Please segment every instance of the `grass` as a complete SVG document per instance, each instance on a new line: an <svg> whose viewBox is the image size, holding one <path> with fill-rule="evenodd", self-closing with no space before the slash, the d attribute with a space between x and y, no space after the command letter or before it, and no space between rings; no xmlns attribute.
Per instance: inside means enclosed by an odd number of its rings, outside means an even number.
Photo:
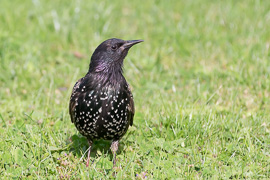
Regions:
<svg viewBox="0 0 270 180"><path fill-rule="evenodd" d="M202 0L188 1L179 0L157 1L92 1L79 0L65 1L50 1L40 0L14 1L0 0L0 8L0 122L0 176L4 179L18 178L49 179L61 178L82 179L105 179L115 177L121 179L170 179L182 178L193 179L249 179L270 178L270 80L269 76L270 70L270 2L257 0L221 1ZM86 139L79 134L69 118L68 105L71 89L75 82L87 72L90 57L96 46L106 39L113 37L128 39L144 39L145 42L132 48L125 62L125 75L133 90L136 108L134 124L122 140L118 156L117 169L112 169L112 156L109 149L109 142L103 141L95 142L91 155L94 162L90 168L85 167L85 153L88 147Z"/></svg>

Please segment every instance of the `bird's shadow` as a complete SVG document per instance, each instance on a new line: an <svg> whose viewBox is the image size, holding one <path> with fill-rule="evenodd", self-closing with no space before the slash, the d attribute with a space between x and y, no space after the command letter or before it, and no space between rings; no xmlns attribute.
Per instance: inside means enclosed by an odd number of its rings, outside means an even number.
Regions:
<svg viewBox="0 0 270 180"><path fill-rule="evenodd" d="M81 135L75 134L71 136L71 140L72 142L70 146L70 150L69 151L74 155L78 157L82 157L84 155L85 157L83 158L87 158L87 151L89 147L89 145L86 137L85 137ZM90 157L95 158L98 151L102 152L102 154L107 154L110 156L111 160L113 156L110 149L111 143L111 141L105 140L95 140L92 145ZM123 147L120 145L118 150L117 153L121 153L123 151Z"/></svg>

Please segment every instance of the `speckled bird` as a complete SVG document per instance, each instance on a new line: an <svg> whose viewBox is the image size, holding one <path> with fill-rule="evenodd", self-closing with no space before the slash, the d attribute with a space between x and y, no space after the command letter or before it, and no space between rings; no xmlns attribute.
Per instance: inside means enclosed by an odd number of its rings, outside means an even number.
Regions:
<svg viewBox="0 0 270 180"><path fill-rule="evenodd" d="M73 88L70 100L69 109L71 120L75 125L77 129L82 135L86 137L89 143L89 148L86 166L89 166L91 147L94 140L103 139L112 141L111 148L113 155L113 164L115 167L116 159L116 154L119 145L119 141L126 133L129 127L133 125L133 118L135 111L133 97L129 86L123 75L123 61L132 46L143 41L144 40L129 40L127 41L114 38L113 39L109 39L101 43L95 50L92 56L87 74L76 82Z"/></svg>

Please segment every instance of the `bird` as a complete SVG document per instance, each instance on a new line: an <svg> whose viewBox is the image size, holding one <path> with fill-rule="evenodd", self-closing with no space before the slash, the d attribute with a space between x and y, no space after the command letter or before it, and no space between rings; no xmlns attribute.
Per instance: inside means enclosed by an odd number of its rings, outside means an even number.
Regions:
<svg viewBox="0 0 270 180"><path fill-rule="evenodd" d="M133 45L143 42L143 40L124 40L115 38L111 38L103 42L96 48L91 57L88 71L85 76L79 79L75 84L72 90L69 106L69 112L71 121L76 127L80 134L86 137L89 143L88 154L86 164L87 168L89 165L91 148L94 140L102 139L111 141L111 149L113 156L113 168L116 164L116 155L119 145L119 141L126 133L129 127L133 125L133 120L135 112L135 109L133 97L130 87L123 74L123 66L124 58L127 56L128 52Z"/></svg>

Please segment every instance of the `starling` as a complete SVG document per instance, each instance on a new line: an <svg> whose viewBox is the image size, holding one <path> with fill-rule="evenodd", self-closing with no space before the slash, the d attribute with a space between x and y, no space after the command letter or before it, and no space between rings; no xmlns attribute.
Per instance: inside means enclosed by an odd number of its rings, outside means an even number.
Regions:
<svg viewBox="0 0 270 180"><path fill-rule="evenodd" d="M86 166L89 166L90 153L93 140L103 139L112 141L111 146L111 150L113 154L113 164L115 167L116 159L116 152L118 149L120 139L124 136L128 129L133 123L133 118L135 111L132 93L128 84L123 75L123 61L129 50L132 46L143 41L144 40L132 40L126 41L114 38L113 39L109 39L101 43L95 50L91 58L91 60L87 74L76 82L73 88L70 100L69 109L71 120L75 125L78 131L87 138L89 145L88 156Z"/></svg>

